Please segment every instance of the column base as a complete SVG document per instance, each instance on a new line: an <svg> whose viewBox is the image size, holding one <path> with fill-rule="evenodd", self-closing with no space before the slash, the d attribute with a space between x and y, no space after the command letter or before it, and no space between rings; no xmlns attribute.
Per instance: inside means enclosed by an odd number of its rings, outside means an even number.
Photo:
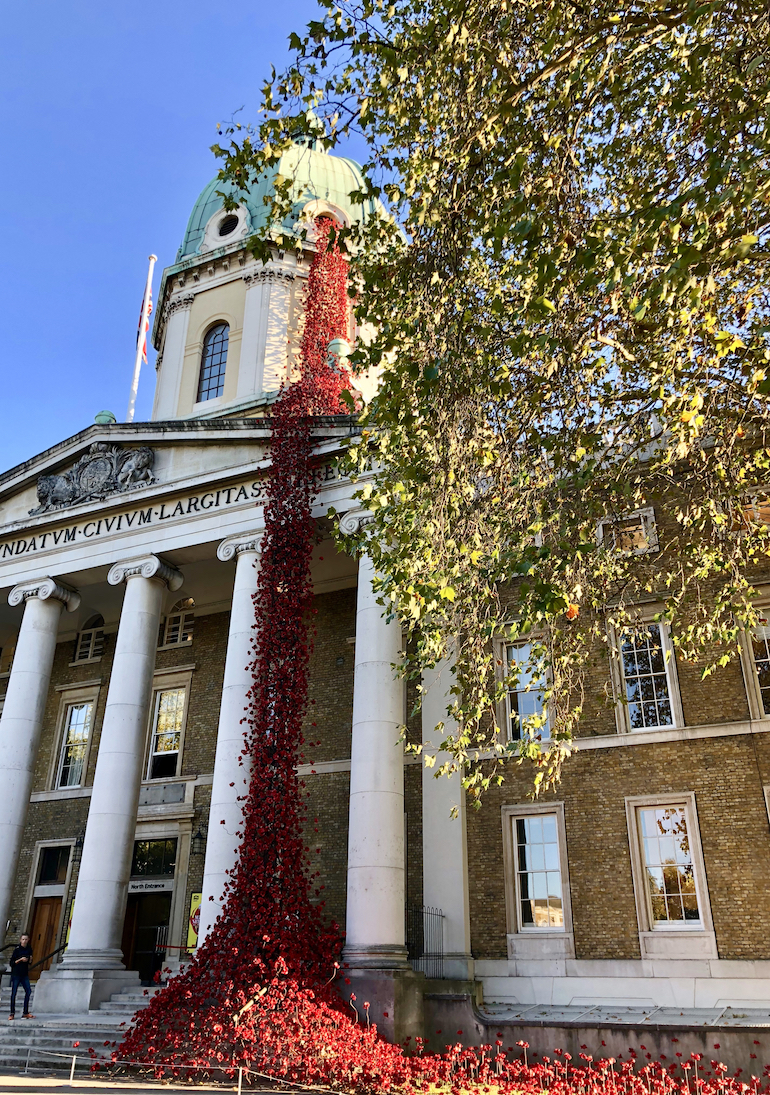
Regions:
<svg viewBox="0 0 770 1095"><path fill-rule="evenodd" d="M104 969L64 968L60 965L42 973L35 989L34 1006L36 1015L47 1013L81 1015L98 1008L100 1004L125 988L136 991L140 986L138 971L110 968Z"/></svg>
<svg viewBox="0 0 770 1095"><path fill-rule="evenodd" d="M399 945L382 945L345 946L343 953L343 960L351 969L410 970L406 947Z"/></svg>
<svg viewBox="0 0 770 1095"><path fill-rule="evenodd" d="M415 1037L424 1037L423 999L425 977L409 968L347 968L343 966L338 986L342 999L356 1009L359 1023L366 1025L367 1013L364 1004L369 1003L368 1018L386 1040L395 1044L402 1044L409 1038L414 1042Z"/></svg>
<svg viewBox="0 0 770 1095"><path fill-rule="evenodd" d="M68 948L65 952L62 960L58 968L66 970L119 970L123 971L126 969L122 950L117 948L103 949L76 949Z"/></svg>

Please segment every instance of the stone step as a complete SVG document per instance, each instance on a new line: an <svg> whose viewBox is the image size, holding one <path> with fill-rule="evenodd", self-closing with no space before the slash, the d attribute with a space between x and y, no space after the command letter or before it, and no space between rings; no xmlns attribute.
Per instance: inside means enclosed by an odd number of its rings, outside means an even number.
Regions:
<svg viewBox="0 0 770 1095"><path fill-rule="evenodd" d="M17 1019L10 1023L6 1017L10 999L10 988L4 987L0 993L0 1068L44 1068L69 1070L73 1055L77 1057L76 1068L86 1070L90 1067L89 1047L93 1047L98 1057L108 1059L113 1048L112 1042L120 1043L130 1026L133 1015L148 1006L153 996L163 989L157 987L136 989L128 986L95 1009L84 1016L60 1015L42 1015L26 1020L20 1017L20 1002L17 996Z"/></svg>
<svg viewBox="0 0 770 1095"><path fill-rule="evenodd" d="M125 1032L114 1026L91 1027L74 1023L65 1027L56 1027L34 1019L25 1021L18 1020L13 1023L0 1021L0 1068L46 1067L65 1070L70 1067L73 1054L81 1060L75 1067L87 1070L93 1061L88 1051L92 1046L98 1058L108 1058L113 1048L112 1042L120 1042ZM75 1041L79 1042L79 1046L73 1046ZM109 1042L108 1046L103 1046L105 1041Z"/></svg>
<svg viewBox="0 0 770 1095"><path fill-rule="evenodd" d="M92 1046L98 1058L108 1059L114 1047L111 1043L120 1043L129 1027L135 1006L124 1004L126 1010L113 1013L96 1012L82 1016L64 1015L43 1015L24 1020L18 1013L15 1021L11 1022L0 1013L0 1069L40 1068L68 1071L75 1054L77 1071L88 1071L92 1062L88 1050ZM136 1005L143 1006L137 998Z"/></svg>

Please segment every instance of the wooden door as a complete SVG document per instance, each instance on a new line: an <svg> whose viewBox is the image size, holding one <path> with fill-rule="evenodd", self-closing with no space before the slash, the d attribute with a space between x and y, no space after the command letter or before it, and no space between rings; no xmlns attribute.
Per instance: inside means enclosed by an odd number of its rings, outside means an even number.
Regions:
<svg viewBox="0 0 770 1095"><path fill-rule="evenodd" d="M30 935L30 944L33 951L32 964L37 963L52 952L55 948L61 913L62 897L45 897L36 899ZM49 968L53 959L49 956L42 965L37 965L31 970L30 979L37 980L40 976L41 972Z"/></svg>

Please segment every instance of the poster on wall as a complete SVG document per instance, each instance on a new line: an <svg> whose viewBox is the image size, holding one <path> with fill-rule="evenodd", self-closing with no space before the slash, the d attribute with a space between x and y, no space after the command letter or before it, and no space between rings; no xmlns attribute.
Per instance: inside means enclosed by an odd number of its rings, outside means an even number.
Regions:
<svg viewBox="0 0 770 1095"><path fill-rule="evenodd" d="M188 923L187 946L187 950L193 950L197 947L197 943L200 920L200 916L202 893L193 893L191 896L190 911Z"/></svg>

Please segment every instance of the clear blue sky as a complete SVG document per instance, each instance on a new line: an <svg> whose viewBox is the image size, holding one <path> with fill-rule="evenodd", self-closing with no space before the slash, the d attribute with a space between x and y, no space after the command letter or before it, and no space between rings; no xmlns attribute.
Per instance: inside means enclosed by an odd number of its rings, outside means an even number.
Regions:
<svg viewBox="0 0 770 1095"><path fill-rule="evenodd" d="M193 203L218 166L208 148L217 140L216 124L243 106L243 118L255 118L260 86L274 63L279 70L287 59L287 36L317 14L315 0L242 0L237 4L198 0L6 0L0 44L0 105L2 161L0 203L4 336L0 345L0 472L91 424L96 413L107 408L124 420L133 363L135 335L149 253L158 254L156 290L161 269L173 262ZM140 380L136 420L150 418L154 388L154 350Z"/></svg>

